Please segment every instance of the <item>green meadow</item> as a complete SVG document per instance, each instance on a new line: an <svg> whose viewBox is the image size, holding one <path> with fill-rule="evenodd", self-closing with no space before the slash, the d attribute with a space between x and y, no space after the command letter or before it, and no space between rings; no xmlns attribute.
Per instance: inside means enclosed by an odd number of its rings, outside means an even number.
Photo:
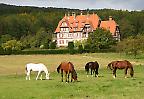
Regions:
<svg viewBox="0 0 144 99"><path fill-rule="evenodd" d="M10 55L0 56L0 99L143 99L144 95L144 63L144 59L143 55L139 56L135 59L131 56L125 56L124 54L108 53L93 53L91 54L86 54L68 55L70 54L62 55ZM61 82L61 75L56 72L56 69L58 66L62 61L71 61L75 66L78 76L78 81L76 82L69 83ZM25 65L28 63L44 63L47 67L50 73L50 80L35 80L37 73L32 72L30 81L26 81L25 78ZM107 64L112 61L115 60L124 60L126 59L128 60L133 64L135 73L133 78L130 77L129 72L128 73L128 78L124 78L124 71L122 70L117 70L117 77L115 80L112 76L112 71L106 68ZM99 77L98 78L92 77L90 74L87 78L84 68L85 64L90 61L97 61L100 65L99 73ZM44 73L43 76L44 78Z"/></svg>

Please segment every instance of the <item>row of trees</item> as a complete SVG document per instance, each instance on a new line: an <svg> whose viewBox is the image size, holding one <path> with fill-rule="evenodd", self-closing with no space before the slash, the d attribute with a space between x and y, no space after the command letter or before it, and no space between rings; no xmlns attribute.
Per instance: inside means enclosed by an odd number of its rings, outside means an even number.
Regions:
<svg viewBox="0 0 144 99"><path fill-rule="evenodd" d="M90 33L88 39L83 41L78 41L73 44L70 44L73 42L70 42L69 49L74 49L74 48L78 49L81 54L84 51L92 52L103 51L103 50L106 51L112 51L125 53L127 55L134 55L135 59L137 55L144 52L144 35L140 34L142 35L131 36L120 41L120 42L114 39L109 31L108 31L101 29L97 29L94 33Z"/></svg>

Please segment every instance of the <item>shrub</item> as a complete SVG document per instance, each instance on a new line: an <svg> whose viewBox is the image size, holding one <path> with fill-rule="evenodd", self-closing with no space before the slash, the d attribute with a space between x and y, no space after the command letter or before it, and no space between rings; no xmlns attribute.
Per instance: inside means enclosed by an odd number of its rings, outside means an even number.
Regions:
<svg viewBox="0 0 144 99"><path fill-rule="evenodd" d="M81 45L78 46L78 51L79 53L83 53L83 46Z"/></svg>
<svg viewBox="0 0 144 99"><path fill-rule="evenodd" d="M50 42L49 48L51 49L55 49L56 47L56 42Z"/></svg>
<svg viewBox="0 0 144 99"><path fill-rule="evenodd" d="M74 43L72 42L68 42L68 48L69 50L73 50L74 48Z"/></svg>
<svg viewBox="0 0 144 99"><path fill-rule="evenodd" d="M22 43L19 41L13 40L9 40L11 41L7 41L7 42L2 44L3 49L7 51L8 50L14 51L18 51L22 49Z"/></svg>

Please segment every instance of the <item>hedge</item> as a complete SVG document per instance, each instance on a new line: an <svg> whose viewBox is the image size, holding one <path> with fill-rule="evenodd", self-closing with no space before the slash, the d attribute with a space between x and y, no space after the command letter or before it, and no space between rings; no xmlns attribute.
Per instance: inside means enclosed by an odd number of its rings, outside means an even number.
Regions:
<svg viewBox="0 0 144 99"><path fill-rule="evenodd" d="M13 51L10 53L5 51L0 53L0 55L8 55L12 54L17 55L27 55L40 54L74 54L78 53L78 50L73 50L72 53L67 49L50 49L52 50L48 49L50 50L27 50L17 51Z"/></svg>

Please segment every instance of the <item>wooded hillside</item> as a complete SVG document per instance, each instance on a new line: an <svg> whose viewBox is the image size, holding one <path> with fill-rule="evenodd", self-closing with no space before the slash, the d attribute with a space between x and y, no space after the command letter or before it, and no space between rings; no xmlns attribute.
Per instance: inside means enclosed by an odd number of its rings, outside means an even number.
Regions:
<svg viewBox="0 0 144 99"><path fill-rule="evenodd" d="M18 40L19 40L24 43L22 44L29 43L24 46L27 47L32 46L34 47L38 47L42 44L48 44L50 43L52 39L52 35L54 32L56 28L59 21L60 20L62 19L65 14L74 12L77 14L80 14L81 12L81 10L77 9L57 8L41 8L35 7L17 6L2 4L0 4L0 44L4 43L9 40L13 39ZM91 13L97 13L101 20L108 20L109 16L112 16L115 21L119 24L121 35L121 39L127 38L127 37L131 36L135 36L139 34L144 34L144 11L127 11L108 9L88 9L82 11L84 14Z"/></svg>

